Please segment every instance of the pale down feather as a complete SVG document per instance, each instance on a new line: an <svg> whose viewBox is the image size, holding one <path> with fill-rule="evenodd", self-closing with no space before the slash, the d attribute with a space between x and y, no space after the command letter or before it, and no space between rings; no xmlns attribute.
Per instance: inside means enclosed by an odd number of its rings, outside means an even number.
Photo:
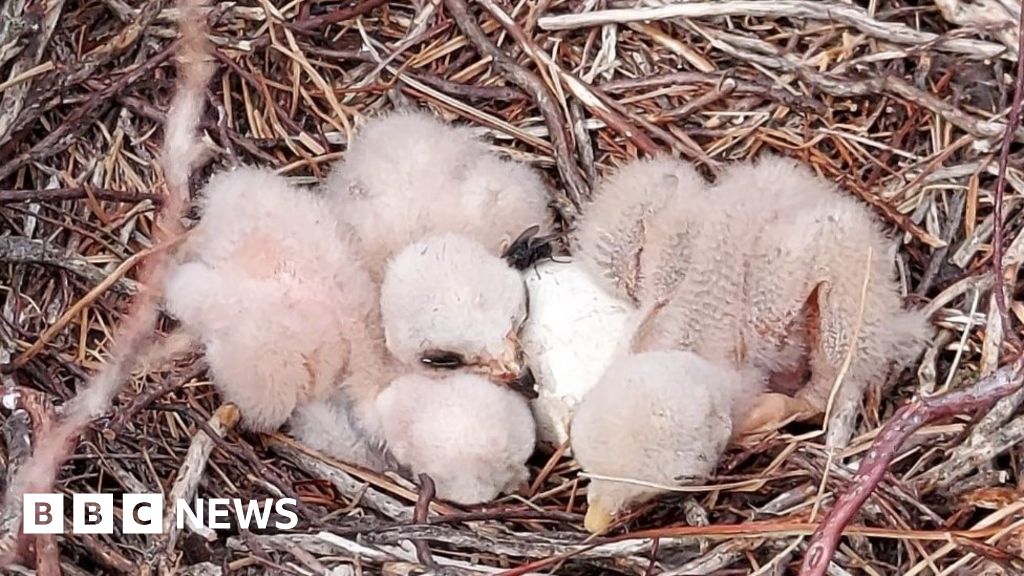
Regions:
<svg viewBox="0 0 1024 576"><path fill-rule="evenodd" d="M379 395L377 402L388 451L415 475L426 473L434 481L439 497L461 504L476 504L492 500L501 493L512 491L528 479L527 460L534 451L535 441L534 424L527 402L523 397L480 376L469 374L453 374L439 379L413 374L398 378Z"/></svg>
<svg viewBox="0 0 1024 576"><path fill-rule="evenodd" d="M225 400L239 405L245 426L256 431L271 431L282 425L297 405L327 396L345 375L359 370L360 364L383 353L374 334L381 333L375 310L376 293L357 250L318 197L289 185L285 179L267 170L244 168L214 176L205 188L204 212L176 269L169 275L165 288L166 307L205 348L215 385Z"/></svg>
<svg viewBox="0 0 1024 576"><path fill-rule="evenodd" d="M686 163L667 159L632 162L602 184L581 220L576 256L590 272L621 300L632 302L640 316L630 337L633 352L688 350L737 374L742 395L726 394L726 398L758 400L742 412L733 411L732 429L744 431L792 417L812 418L823 414L837 375L846 372L838 389L827 441L831 446L847 443L856 409L866 385L883 382L890 369L913 359L929 330L921 313L904 310L881 229L865 207L848 198L795 162L769 156L755 163L737 164L726 170L715 186L707 186ZM658 391L639 386L620 390L619 406L604 402L620 421L645 423L662 409L645 396ZM580 456L578 448L592 442L593 426L578 427L577 420L594 417L581 409L595 388L585 398L572 424L573 449L586 472L592 472L587 456ZM650 468L605 443L608 456L623 464L622 475L655 482ZM690 387L700 387L701 373L687 374L682 366L675 375L647 371L645 386L670 385L673 378ZM590 526L603 525L622 503L614 498L604 511L595 511ZM633 364L636 357L618 357L609 374L619 374ZM705 381L705 394L719 395L718 378ZM699 420L706 405L689 407L688 417ZM708 412L702 418L720 420L722 416ZM648 499L659 490L640 495Z"/></svg>
<svg viewBox="0 0 1024 576"><path fill-rule="evenodd" d="M689 351L665 351L642 353L619 358L582 400L576 410L570 432L574 457L586 473L604 477L592 479L587 490L588 509L585 521L586 528L592 532L604 531L619 514L664 492L666 488L684 483L698 483L712 475L734 429L734 422L756 398L749 393L759 385L749 380L757 375L741 373L727 366L718 366Z"/></svg>
<svg viewBox="0 0 1024 576"><path fill-rule="evenodd" d="M385 284L380 301L383 310L405 310L427 297L433 304L419 319L431 326L403 321L404 315L385 314L384 322L390 351L410 368L453 364L504 382L524 378L515 332L521 320L519 310L525 310L525 293L520 284L513 287L513 276L500 256L503 247L532 225L546 232L551 225L546 189L536 172L526 166L500 158L466 128L454 127L425 112L401 111L369 120L352 142L344 161L334 168L324 187L341 220L354 230L366 255L371 276ZM496 289L496 295L465 300L449 289L454 285L461 294ZM498 321L476 326L464 319L470 314ZM478 265L473 271L462 259ZM460 329L467 333L455 338ZM507 317L510 309L517 317Z"/></svg>

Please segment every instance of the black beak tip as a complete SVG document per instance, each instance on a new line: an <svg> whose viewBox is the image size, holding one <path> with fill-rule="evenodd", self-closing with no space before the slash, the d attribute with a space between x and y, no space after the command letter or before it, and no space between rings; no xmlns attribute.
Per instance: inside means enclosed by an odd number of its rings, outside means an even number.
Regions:
<svg viewBox="0 0 1024 576"><path fill-rule="evenodd" d="M537 398L538 394L535 388L536 382L533 372L529 367L525 367L515 379L511 383L512 388L523 395L528 399L532 400Z"/></svg>

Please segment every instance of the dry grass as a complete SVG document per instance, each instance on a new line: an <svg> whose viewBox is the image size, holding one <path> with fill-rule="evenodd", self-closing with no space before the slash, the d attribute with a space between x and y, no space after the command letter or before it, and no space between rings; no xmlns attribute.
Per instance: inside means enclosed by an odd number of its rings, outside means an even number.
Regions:
<svg viewBox="0 0 1024 576"><path fill-rule="evenodd" d="M283 437L226 436L209 444L202 432L234 417L221 410L198 357L132 380L107 417L95 422L60 475L66 492L196 489L199 497L302 497L304 518L298 530L282 534L221 531L212 542L192 533L168 536L75 536L37 541L38 574L98 574L176 567L183 573L419 573L425 564L452 571L662 574L783 574L795 568L817 519L844 487L881 423L910 395L956 388L994 370L1009 354L991 297L992 200L998 144L1012 91L1016 15L1002 12L1010 0L913 2L896 0L830 5L807 0L690 2L654 13L666 19L636 20L636 10L617 11L588 23L555 16L637 4L546 0L510 5L487 0L410 3L365 0L356 4L321 2L219 4L211 19L219 66L203 128L218 152L212 169L243 162L270 165L301 182L314 183L341 154L358 118L402 104L420 105L478 128L506 153L546 170L567 219L598 176L629 157L664 150L695 160L711 174L722 162L770 148L804 160L873 207L893 228L899 270L912 304L929 306L940 332L917 370L906 373L891 391L868 395L857 441L844 454L828 455L815 430L788 430L731 451L719 472L730 487L664 499L628 520L629 535L586 543L580 524L583 498L570 460L539 457L530 493L470 511L433 502L427 519L410 483L366 473L309 454ZM102 361L135 284L136 265L151 245L152 216L163 182L157 166L164 114L173 86L173 9L161 0L7 0L0 8L0 360L4 388L20 390L24 411L4 415L9 471L27 450L24 434L71 395ZM926 427L907 445L841 545L832 574L975 574L1024 572L1024 455L1017 446L1024 438L1019 392L973 426L966 417ZM1005 262L1014 278L1024 255L1020 131L1008 174ZM177 478L187 456L209 461L204 476ZM500 46L494 67L477 53L483 39Z"/></svg>

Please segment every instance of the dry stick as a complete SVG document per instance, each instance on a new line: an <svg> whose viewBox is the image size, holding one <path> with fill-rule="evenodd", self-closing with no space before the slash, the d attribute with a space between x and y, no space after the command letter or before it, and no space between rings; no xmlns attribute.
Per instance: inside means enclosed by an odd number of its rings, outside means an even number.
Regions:
<svg viewBox="0 0 1024 576"><path fill-rule="evenodd" d="M178 500L191 501L195 494L210 455L216 446L214 438L206 431L198 427L182 464L178 472L173 485L166 499L163 522L162 534L156 538L152 551L156 561L165 560L166 554L173 550L178 540L179 532L176 521L176 504ZM208 428L221 439L238 423L240 416L239 409L234 405L229 403L220 405L208 422Z"/></svg>
<svg viewBox="0 0 1024 576"><path fill-rule="evenodd" d="M932 397L916 397L899 409L881 430L851 483L850 489L839 498L812 536L799 576L823 576L835 552L844 529L882 479L901 446L920 427L930 422L962 413L983 410L998 400L1015 392L1021 386L1023 361L1021 356L1013 365L1004 367L967 388Z"/></svg>
<svg viewBox="0 0 1024 576"><path fill-rule="evenodd" d="M324 14L295 22L293 26L298 30L307 31L317 28L324 28L328 25L338 23L355 18L370 12L375 9L387 3L387 0L366 0L354 6L338 10L330 11Z"/></svg>
<svg viewBox="0 0 1024 576"><path fill-rule="evenodd" d="M1018 56L1014 94L1007 124L1006 136L1002 139L998 163L996 186L994 194L993 263L995 281L993 286L996 304L1001 318L1004 332L1009 338L1011 343L1020 348L1021 341L1013 328L1013 318L1008 312L1004 285L1005 275L1003 264L1003 252L1004 228L1003 207L1009 151L1012 139L1010 135L1015 127L1019 126L1024 98L1024 7L1021 8L1018 24Z"/></svg>
<svg viewBox="0 0 1024 576"><path fill-rule="evenodd" d="M470 13L465 0L444 0L445 5L460 29L481 55L491 57L495 67L511 81L530 95L542 114L551 139L558 171L574 205L578 209L581 199L589 197L589 188L572 159L573 155L567 138L568 130L566 123L543 81L535 74L522 67L492 42Z"/></svg>
<svg viewBox="0 0 1024 576"><path fill-rule="evenodd" d="M73 442L91 421L104 413L129 375L136 357L147 341L159 316L160 287L166 273L166 250L153 249L153 256L140 274L142 289L119 328L109 360L75 398L66 403L63 420L39 436L34 454L9 485L5 496L3 517L20 518L23 498L26 492L47 492L52 488L61 464L72 449ZM167 246L183 234L181 222L189 195L188 174L193 163L199 160L202 151L194 133L205 102L204 91L214 69L206 56L209 52L205 31L205 20L197 12L202 0L184 0L181 16L182 41L176 45L181 49L179 86L168 113L162 162L167 186L167 197L162 210L158 214L153 234L154 246ZM0 534L0 568L8 566L13 560L18 538L17 521L12 529ZM169 52L165 51L111 86L123 88L143 71L154 68ZM96 96L78 110L75 120L82 120L100 106ZM17 157L0 170L13 170L20 158L26 162L32 157L31 153ZM38 149L52 138L48 137L32 150Z"/></svg>
<svg viewBox="0 0 1024 576"><path fill-rule="evenodd" d="M36 576L61 576L59 548L57 542L57 538L55 534L41 534L36 537Z"/></svg>
<svg viewBox="0 0 1024 576"><path fill-rule="evenodd" d="M87 187L79 187L77 188L60 188L37 190L0 190L0 205L19 202L36 202L72 200L92 197L99 200L129 203L135 203L147 200L151 201L158 205L162 202L162 196L146 193L138 193L106 189L91 189Z"/></svg>
<svg viewBox="0 0 1024 576"><path fill-rule="evenodd" d="M413 522L417 524L427 524L428 520L430 503L435 494L435 484L428 474L419 474L420 488L418 498L414 510ZM421 564L432 569L437 567L429 547L426 541L422 539L414 539L413 544L416 551L417 557Z"/></svg>
<svg viewBox="0 0 1024 576"><path fill-rule="evenodd" d="M59 333L72 321L80 315L82 311L102 295L118 281L129 270L155 251L164 252L173 242L156 246L154 249L137 253L117 267L107 278L74 304L56 321L44 330L34 343L16 359L12 363L15 368L19 368L25 365L41 351L51 339Z"/></svg>
<svg viewBox="0 0 1024 576"><path fill-rule="evenodd" d="M103 89L93 94L81 105L72 112L63 123L26 151L14 156L0 167L0 182L27 164L43 160L71 146L78 135L89 127L116 95L126 92L127 88L149 74L166 60L172 53L175 48L172 44Z"/></svg>
<svg viewBox="0 0 1024 576"><path fill-rule="evenodd" d="M92 284L104 283L110 274L90 263L84 256L59 248L53 244L20 236L0 236L0 263L26 263L50 266L62 269ZM139 291L139 283L124 277L110 285L110 290L117 294L131 295Z"/></svg>
<svg viewBox="0 0 1024 576"><path fill-rule="evenodd" d="M38 439L53 422L54 418L53 406L46 394L31 389L7 385L4 389L3 407L12 409L4 422L3 431L8 453L6 481L11 483L31 454L31 438ZM59 574L59 555L53 547L53 537L47 538L43 534L35 537L36 549L35 553L37 574ZM0 520L4 532L16 530L19 518L5 513Z"/></svg>
<svg viewBox="0 0 1024 576"><path fill-rule="evenodd" d="M854 28L872 37L899 44L920 45L934 43L938 50L984 57L1000 57L1011 60L1013 56L1000 44L967 39L945 38L933 33L915 29L902 23L877 20L863 8L843 3L814 0L776 0L770 3L759 0L716 1L673 3L637 8L612 9L542 17L537 21L540 28L552 31L616 23L645 22L681 18L704 18L730 16L743 16L773 18L786 17L834 22Z"/></svg>
<svg viewBox="0 0 1024 576"><path fill-rule="evenodd" d="M22 390L19 395L19 404L29 412L33 423L33 437L41 437L52 424L54 418L52 405L47 397L42 394L31 394L26 390ZM36 535L35 544L36 572L38 576L61 576L60 557L56 535L52 534Z"/></svg>

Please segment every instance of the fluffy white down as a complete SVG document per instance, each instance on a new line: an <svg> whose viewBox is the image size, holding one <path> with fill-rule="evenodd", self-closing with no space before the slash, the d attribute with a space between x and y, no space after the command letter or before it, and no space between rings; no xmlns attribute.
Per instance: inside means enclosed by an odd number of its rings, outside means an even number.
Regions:
<svg viewBox="0 0 1024 576"><path fill-rule="evenodd" d="M404 248L391 261L381 289L381 311L388 350L403 363L417 365L422 351L434 349L462 353L468 358L482 357L497 358L502 354L509 334L518 328L526 313L526 293L522 277L501 259L487 251L471 239L456 234L441 234L427 237Z"/></svg>
<svg viewBox="0 0 1024 576"><path fill-rule="evenodd" d="M375 291L359 257L319 198L289 185L283 178L265 170L247 168L214 176L205 190L205 210L190 247L189 258L170 273L164 288L167 310L204 344L215 385L225 400L239 405L246 428L266 432L280 427L297 404L326 396L353 361L353 350L364 351L374 318Z"/></svg>
<svg viewBox="0 0 1024 576"><path fill-rule="evenodd" d="M686 242L691 227L706 215L710 204L705 193L706 183L693 167L685 162L665 157L631 161L602 180L595 190L593 201L585 206L575 233L575 254L579 262L609 291L619 298L638 304L647 304L667 293L682 274L690 255L686 249Z"/></svg>
<svg viewBox="0 0 1024 576"><path fill-rule="evenodd" d="M344 160L333 169L324 187L342 222L357 232L375 277L381 276L387 258L406 245L428 234L447 232L463 234L479 242L488 250L496 253L504 242L511 240L528 227L539 224L545 231L550 225L547 192L538 174L527 166L502 159L495 154L467 128L452 126L427 112L407 110L370 119L352 142Z"/></svg>
<svg viewBox="0 0 1024 576"><path fill-rule="evenodd" d="M388 451L414 474L426 473L435 481L438 497L462 504L475 504L492 500L500 494L514 489L528 478L526 463L535 447L534 423L527 402L519 395L480 376L457 374L443 379L432 379L422 375L408 375L396 379L376 399Z"/></svg>
<svg viewBox="0 0 1024 576"><path fill-rule="evenodd" d="M386 464L382 449L373 440L357 423L346 399L336 395L298 406L288 421L289 433L310 447L347 463L382 472Z"/></svg>
<svg viewBox="0 0 1024 576"><path fill-rule="evenodd" d="M819 292L819 337L805 354L811 378L797 395L823 411L836 378L851 348L856 325L860 324L858 340L838 394L826 443L833 446L846 445L853 430L853 419L864 391L871 384L883 385L893 366L901 367L919 354L932 331L922 312L904 309L890 249L893 244L885 237L881 225L867 206L842 193L799 162L769 155L754 162L734 165L724 172L711 192L727 204L746 204L745 213L757 216L737 224L735 234L748 246L746 316L757 331L750 330L750 354L754 365L772 372L791 370L786 364L795 352L783 345L796 339L784 327L816 284L824 282ZM775 326L757 326L753 319L775 319ZM862 315L860 311L865 272L868 276ZM804 330L805 346L810 345Z"/></svg>
<svg viewBox="0 0 1024 576"><path fill-rule="evenodd" d="M618 359L577 407L571 427L571 441L576 460L585 472L597 475L636 480L663 485L677 485L686 478L702 479L712 474L732 432L734 410L758 392L758 386L736 371L713 364L690 352L671 351L644 353ZM658 494L660 490L627 483L593 479L588 489L588 500L613 515Z"/></svg>
<svg viewBox="0 0 1024 576"><path fill-rule="evenodd" d="M828 445L843 445L848 441L857 404L868 384L884 382L892 364L900 365L916 356L930 331L921 313L903 309L887 239L869 209L795 161L767 155L754 162L737 163L726 168L713 186L703 183L688 164L670 159L632 161L601 184L594 202L586 208L579 224L577 258L622 298L631 298L640 308L659 310L651 322L643 322L634 342L637 350L691 350L713 361L758 369L772 376L772 385L803 399L823 413L831 386L849 349L858 315L868 249L873 252L859 340L839 393L833 422L829 427ZM806 306L813 293L820 298Z"/></svg>
<svg viewBox="0 0 1024 576"><path fill-rule="evenodd" d="M627 351L637 313L633 306L612 296L588 274L578 262L544 262L524 273L530 301L530 311L521 335L522 346L537 382L538 397L531 403L538 426L538 441L550 448L556 448L568 440L568 429L575 407L615 360Z"/></svg>

